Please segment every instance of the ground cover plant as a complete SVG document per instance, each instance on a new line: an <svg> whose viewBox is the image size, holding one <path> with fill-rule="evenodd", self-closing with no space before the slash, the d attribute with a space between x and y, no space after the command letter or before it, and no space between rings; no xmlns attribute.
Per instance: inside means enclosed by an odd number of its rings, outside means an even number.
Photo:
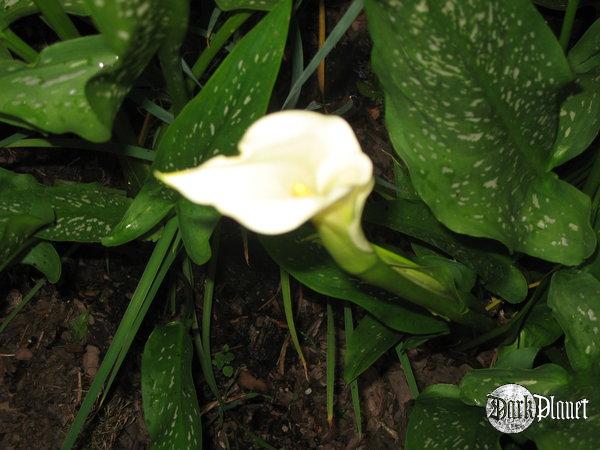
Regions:
<svg viewBox="0 0 600 450"><path fill-rule="evenodd" d="M106 160L121 183L40 180L20 167L0 168L0 268L10 281L18 272L42 274L27 294L8 307L0 326L0 339L19 318L27 320L27 308L46 284L66 283L63 264L83 249L100 249L110 255L146 249L141 272L119 315L105 353L88 344L83 359L90 386L79 385L76 414L68 418L61 448L98 446L89 436L95 418L112 404L118 383L134 379L125 368L129 357L140 359L140 415L150 448L270 448L278 438L243 426L243 432L207 436L203 431L244 405L272 400L267 384L245 373L237 349L226 341L215 349L211 332L218 309L215 297L234 229L241 242L247 264L256 252L276 267L276 297L281 297L287 337L278 364L281 375L290 341L304 377L314 376L306 351L312 335L298 326L298 288L317 296L323 308L324 421L331 434L340 420L351 421L352 448L383 448L372 427L364 434L365 413L373 399L361 394L360 384L376 366L384 371L399 360L409 399L403 404L408 423L376 428L394 437L394 448L593 448L600 435L597 382L600 351L600 277L597 239L600 178L597 137L600 126L600 23L595 2L508 0L357 0L342 2L341 13L326 28L327 4L285 0L216 0L216 4L171 0L0 1L0 119L6 131L0 146L10 153L72 151ZM585 421L540 420L518 434L502 434L486 420L487 395L501 385L521 384L535 394L590 402ZM337 44L365 19L371 56L363 77L354 87L364 101L327 102L336 85L324 75ZM435 348L469 362L469 370L456 379L418 383L415 355ZM84 349L90 317L84 306L69 323L68 337ZM383 163L369 147L378 120L390 149ZM362 105L372 119L361 132L347 122ZM339 413L341 372L349 396L344 417ZM317 37L312 56L305 58L308 33ZM0 356L28 360L27 353L7 352ZM243 284L241 275L228 271L231 284ZM319 26L306 32L303 25L316 17ZM337 359L343 329L343 368ZM249 392L231 394L234 381ZM11 400L0 399L0 410L11 409Z"/></svg>

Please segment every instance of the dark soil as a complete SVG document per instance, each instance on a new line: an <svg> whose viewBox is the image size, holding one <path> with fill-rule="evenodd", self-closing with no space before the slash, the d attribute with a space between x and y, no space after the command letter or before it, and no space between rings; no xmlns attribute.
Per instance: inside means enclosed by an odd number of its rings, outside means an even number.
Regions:
<svg viewBox="0 0 600 450"><path fill-rule="evenodd" d="M326 330L324 298L293 284L298 331L308 364L308 380L289 340L279 288L279 271L251 235L246 252L238 226L225 222L217 274L212 323L213 355L227 346L234 357L231 363L235 373L229 378L217 369L217 381L229 409L221 416L199 367L193 368L203 414L205 448L261 449L262 440L275 448L298 449L401 449L411 397L400 363L390 354L359 378L365 439L357 439L349 390L340 377L343 358L339 355L334 427L330 428L326 422L325 375ZM62 281L56 286L46 285L0 336L0 449L58 449L109 344L138 281L151 247L138 244L110 251L99 247L82 247L64 262ZM351 100L354 106L347 115L364 147L376 163L378 175L391 180L390 148L382 122L382 108L377 99L359 94L356 82L372 83L368 62L370 46L362 15L328 59L327 85L328 111L334 111ZM169 319L165 314L165 292L157 298L104 405L95 411L79 444L80 448L105 449L141 449L149 446L142 415L140 388L140 355L146 338L154 325ZM42 183L62 179L93 181L124 188L112 159L68 151L18 150L0 151L0 164L12 170L33 173ZM456 383L470 367L444 353L424 349L410 352L409 356L420 388L439 382ZM0 318L7 316L40 275L20 265L5 272L0 280ZM195 297L199 315L201 310L203 268L197 268ZM328 23L336 23L348 2L332 2ZM320 97L313 84L304 91L299 107ZM338 348L343 349L343 326L339 319ZM335 315L341 320L341 301Z"/></svg>

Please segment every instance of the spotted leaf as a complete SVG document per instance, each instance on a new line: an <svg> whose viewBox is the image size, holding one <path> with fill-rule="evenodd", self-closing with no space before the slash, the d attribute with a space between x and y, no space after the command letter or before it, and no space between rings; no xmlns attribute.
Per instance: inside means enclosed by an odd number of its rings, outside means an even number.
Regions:
<svg viewBox="0 0 600 450"><path fill-rule="evenodd" d="M344 272L333 260L320 244L311 240L310 228L304 227L294 232L279 236L261 236L261 241L272 258L296 279L314 291L330 297L352 302L363 308L384 324L394 330L414 334L433 334L444 333L447 329L447 325L441 321L412 309L402 300L387 292L376 288L357 279Z"/></svg>
<svg viewBox="0 0 600 450"><path fill-rule="evenodd" d="M386 95L386 121L393 145L408 167L416 190L441 222L456 232L499 240L511 249L552 261L570 265L578 264L594 250L596 240L589 223L590 199L551 172L553 146L557 131L562 91L574 78L556 39L532 4L523 0L488 1L366 0L366 8L374 45L372 60Z"/></svg>
<svg viewBox="0 0 600 450"><path fill-rule="evenodd" d="M353 331L344 355L344 379L348 384L354 380L374 363L393 346L399 342L402 337L402 334L387 327L370 315L366 315L359 323Z"/></svg>
<svg viewBox="0 0 600 450"><path fill-rule="evenodd" d="M202 448L202 433L200 412L192 375L192 362L193 350L191 340L185 326L180 322L173 322L163 326L156 327L146 343L142 356L142 397L145 422L152 441L152 449L163 449L194 450Z"/></svg>
<svg viewBox="0 0 600 450"><path fill-rule="evenodd" d="M481 241L465 239L453 233L438 222L426 205L418 200L396 200L374 203L367 206L365 213L366 220L379 224L421 240L436 247L464 264L476 272L481 278L486 288L493 293L511 302L521 302L527 294L527 283L520 271L515 267L507 256L491 251L483 251Z"/></svg>
<svg viewBox="0 0 600 450"><path fill-rule="evenodd" d="M597 406L600 402L600 392L598 388L597 377L586 375L579 375L573 378L572 382L552 392L556 400L578 401L584 399L588 400L586 411L587 419L573 420L552 420L546 419L538 422L534 421L530 428L523 432L523 436L534 441L538 450L587 450L593 448L597 448L598 438L600 434L600 410ZM584 413L580 409L580 414Z"/></svg>
<svg viewBox="0 0 600 450"><path fill-rule="evenodd" d="M464 376L460 383L460 397L466 404L478 406L485 406L487 399L487 395L498 387L505 384L518 384L526 388L531 392L540 395L546 395L564 386L568 385L571 380L571 374L561 367L554 364L547 364L533 369L520 369L498 368L472 370Z"/></svg>
<svg viewBox="0 0 600 450"><path fill-rule="evenodd" d="M262 10L269 10L273 8L280 0L216 0L218 7L223 10L227 11L239 9Z"/></svg>
<svg viewBox="0 0 600 450"><path fill-rule="evenodd" d="M245 131L251 124L265 113L279 69L286 41L291 9L291 1L282 0L258 25L236 44L233 50L221 64L197 96L189 102L166 132L160 142L152 169L167 172L193 167L218 154L231 155L235 153L237 144ZM147 181L113 234L103 241L104 245L119 245L139 237L160 222L173 207L178 198L176 194L152 177ZM180 209L180 214L192 213L192 208L187 206ZM182 217L181 223L193 223L193 217ZM193 250L186 246L189 252Z"/></svg>
<svg viewBox="0 0 600 450"><path fill-rule="evenodd" d="M600 368L600 281L591 274L586 272L575 270L564 270L554 274L548 296L548 304L552 310L555 317L565 333L565 347L572 367L578 371L584 371Z"/></svg>
<svg viewBox="0 0 600 450"><path fill-rule="evenodd" d="M600 20L597 20L586 32L569 53L568 60L576 76L576 84L573 88L573 92L567 98L561 106L559 128L554 151L552 165L556 166L575 157L588 148L597 135L600 127Z"/></svg>
<svg viewBox="0 0 600 450"><path fill-rule="evenodd" d="M48 225L36 232L36 236L43 239L58 241L97 242L109 233L128 207L130 200L119 191L102 187L96 184L86 184L70 183L53 186L44 186L37 183L33 177L26 175L19 175L0 168L0 219L13 217L39 215L42 208L49 208L53 215L51 219L46 221Z"/></svg>
<svg viewBox="0 0 600 450"><path fill-rule="evenodd" d="M415 402L410 414L407 430L405 445L405 450L444 449L462 449L485 450L502 449L499 443L500 433L495 431L487 421L480 408L465 405L458 397L458 388L453 385L442 385L438 384L430 387L422 393Z"/></svg>
<svg viewBox="0 0 600 450"><path fill-rule="evenodd" d="M25 127L39 129L54 133L74 132L88 140L96 142L110 139L113 120L122 101L129 90L133 81L139 76L167 34L168 19L172 13L171 2L176 0L162 1L158 0L102 1L86 0L86 5L100 34L53 44L42 51L38 61L32 66L19 61L0 60L0 120Z"/></svg>

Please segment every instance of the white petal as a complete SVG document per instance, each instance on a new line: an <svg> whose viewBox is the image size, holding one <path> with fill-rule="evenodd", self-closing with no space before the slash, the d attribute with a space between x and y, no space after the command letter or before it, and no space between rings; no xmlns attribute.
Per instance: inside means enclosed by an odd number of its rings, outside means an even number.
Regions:
<svg viewBox="0 0 600 450"><path fill-rule="evenodd" d="M305 111L286 111L265 116L250 127L240 142L240 155L232 157L217 156L197 168L169 174L156 174L159 179L180 192L192 202L213 206L220 212L235 219L251 230L265 234L278 234L290 231L355 191L370 184L372 177L372 162L362 151L350 126L342 118Z"/></svg>
<svg viewBox="0 0 600 450"><path fill-rule="evenodd" d="M297 180L302 180L308 176L294 165L284 161L266 162L247 161L239 157L216 157L197 168L166 174L156 173L157 178L174 188L191 201L195 203L213 206L222 214L233 218L252 231L264 234L279 234L291 231L299 226L336 199L317 196L298 197L292 195L292 184Z"/></svg>

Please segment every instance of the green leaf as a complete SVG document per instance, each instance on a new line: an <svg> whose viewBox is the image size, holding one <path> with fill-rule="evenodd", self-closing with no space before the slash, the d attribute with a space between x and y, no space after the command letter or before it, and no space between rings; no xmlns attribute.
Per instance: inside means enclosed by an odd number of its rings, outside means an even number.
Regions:
<svg viewBox="0 0 600 450"><path fill-rule="evenodd" d="M0 29L4 29L14 22L29 15L36 14L39 10L33 0L0 0ZM85 0L60 0L60 3L66 12L74 15L85 16L90 15Z"/></svg>
<svg viewBox="0 0 600 450"><path fill-rule="evenodd" d="M418 312L394 295L370 285L358 279L351 276L342 270L338 266L319 243L311 242L311 229L306 226L292 233L279 236L262 236L261 241L269 254L276 262L302 284L319 293L330 297L349 301L358 305L366 310L388 327L398 331L414 334L435 334L447 332L447 325L443 322L432 317Z"/></svg>
<svg viewBox="0 0 600 450"><path fill-rule="evenodd" d="M86 184L70 183L53 186L45 186L37 183L34 178L28 175L19 175L0 168L0 218L38 215L43 208L48 208L50 212L54 214L51 219L44 215L43 223L53 222L37 232L36 236L47 240L85 242L98 242L111 231L113 227L124 213L131 201L119 191L103 187L96 184Z"/></svg>
<svg viewBox="0 0 600 450"><path fill-rule="evenodd" d="M433 2L429 0L366 0L366 7L374 46L373 65L386 94L386 121L393 145L408 167L416 190L441 222L456 232L499 240L509 248L551 261L571 265L578 264L594 250L596 239L589 223L590 199L551 172L553 146L557 130L562 91L574 78L556 39L532 4L521 0L490 2L486 0Z"/></svg>
<svg viewBox="0 0 600 450"><path fill-rule="evenodd" d="M569 383L571 379L571 375L563 368L554 364L546 364L533 369L507 369L497 368L473 370L465 375L460 383L460 397L467 405L485 406L487 401L487 395L498 387L505 384L518 384L526 388L531 392L540 395L546 395Z"/></svg>
<svg viewBox="0 0 600 450"><path fill-rule="evenodd" d="M38 202L31 212L20 214L7 214L0 208L0 272L20 253L27 248L29 241L38 230L45 225L53 221L54 217L52 209ZM18 203L11 203L12 208Z"/></svg>
<svg viewBox="0 0 600 450"><path fill-rule="evenodd" d="M110 139L113 120L133 81L140 75L166 36L165 25L169 25L172 12L171 3L178 0L136 0L125 2L87 0L86 4L94 22L101 34L53 44L42 51L38 61L31 66L22 62L0 60L0 119L24 127L40 129L57 134L73 132L95 143Z"/></svg>
<svg viewBox="0 0 600 450"><path fill-rule="evenodd" d="M528 314L524 324L514 342L499 349L495 368L509 368L528 369L532 368L534 360L540 349L551 344L563 334L562 330L557 322L554 318L550 309L545 302L541 301L535 304Z"/></svg>
<svg viewBox="0 0 600 450"><path fill-rule="evenodd" d="M145 422L152 441L152 449L188 449L193 450L202 448L202 433L200 412L192 375L192 364L193 350L191 340L185 326L180 322L173 322L163 326L156 327L148 339L142 355L142 396Z"/></svg>
<svg viewBox="0 0 600 450"><path fill-rule="evenodd" d="M30 249L19 262L23 264L31 265L44 274L50 283L54 283L58 282L61 276L62 269L62 265L60 257L52 244L47 242L39 242Z"/></svg>
<svg viewBox="0 0 600 450"><path fill-rule="evenodd" d="M359 323L353 331L345 352L344 375L344 379L347 384L354 380L382 356L386 352L400 341L402 334L387 327L370 315L366 315Z"/></svg>
<svg viewBox="0 0 600 450"><path fill-rule="evenodd" d="M167 26L168 31L164 42L159 50L159 56L166 83L167 91L171 98L175 114L178 114L189 100L187 89L183 75L181 51L181 47L186 35L188 27L190 8L190 0L177 0L171 2L172 6L171 14L168 17L170 22Z"/></svg>
<svg viewBox="0 0 600 450"><path fill-rule="evenodd" d="M539 422L535 421L522 435L533 440L539 450L585 450L597 448L600 434L600 411L597 406L600 402L600 392L597 378L587 375L575 377L571 383L552 392L557 400L577 401L586 398L589 402L586 409L588 419L572 420L543 420Z"/></svg>
<svg viewBox="0 0 600 450"><path fill-rule="evenodd" d="M206 263L211 257L211 247L209 241L213 231L219 220L220 216L217 211L212 208L200 205L196 205L183 198L177 202L177 215L182 237L187 253L195 264L202 265Z"/></svg>
<svg viewBox="0 0 600 450"><path fill-rule="evenodd" d="M241 39L195 98L189 102L166 132L159 145L152 169L167 172L193 167L218 154L231 155L235 153L237 144L247 128L265 113L279 69L286 40L291 8L290 0L282 0L254 29ZM106 245L119 245L140 237L161 221L172 208L179 196L152 177L147 181L113 234L102 242ZM210 236L209 230L204 230L205 235ZM184 218L183 226L190 221Z"/></svg>
<svg viewBox="0 0 600 450"><path fill-rule="evenodd" d="M561 107L559 128L553 156L552 166L557 166L575 157L588 148L597 135L600 128L600 37L600 20L597 20L586 32L569 53L568 60L577 78L573 93L567 97Z"/></svg>
<svg viewBox="0 0 600 450"><path fill-rule="evenodd" d="M216 0L217 6L222 10L227 11L239 9L262 10L270 10L282 0Z"/></svg>
<svg viewBox="0 0 600 450"><path fill-rule="evenodd" d="M492 251L486 251L481 248L486 244L479 241L458 236L439 223L425 204L419 201L401 200L396 200L368 204L365 213L366 220L379 224L421 240L441 250L464 264L476 272L481 278L486 288L491 292L513 303L522 301L527 294L527 283L523 275L512 263L508 257Z"/></svg>
<svg viewBox="0 0 600 450"><path fill-rule="evenodd" d="M553 275L548 297L548 306L552 309L554 316L562 328L565 334L565 347L572 367L577 371L586 371L599 368L600 359L600 281L589 273L577 270L562 270Z"/></svg>
<svg viewBox="0 0 600 450"><path fill-rule="evenodd" d="M499 442L501 434L493 429L486 419L481 409L465 405L458 398L458 389L453 385L433 385L422 393L416 401L410 415L405 444L405 450L422 450L435 448L444 449L501 449Z"/></svg>

